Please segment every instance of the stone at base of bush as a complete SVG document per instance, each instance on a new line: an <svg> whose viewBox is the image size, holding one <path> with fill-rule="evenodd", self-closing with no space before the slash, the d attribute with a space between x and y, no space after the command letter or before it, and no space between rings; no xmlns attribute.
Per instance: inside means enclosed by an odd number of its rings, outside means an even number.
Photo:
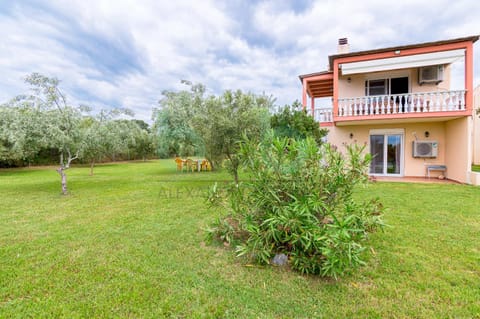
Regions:
<svg viewBox="0 0 480 319"><path fill-rule="evenodd" d="M288 258L285 254L281 253L280 254L276 254L272 260L272 264L276 266L285 266L288 262Z"/></svg>

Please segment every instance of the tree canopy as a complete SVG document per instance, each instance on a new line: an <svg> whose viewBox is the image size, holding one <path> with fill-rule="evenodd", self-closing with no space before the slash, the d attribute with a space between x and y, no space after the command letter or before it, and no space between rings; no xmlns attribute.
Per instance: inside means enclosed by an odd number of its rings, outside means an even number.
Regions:
<svg viewBox="0 0 480 319"><path fill-rule="evenodd" d="M163 98L159 102L159 108L153 110L154 125L153 130L157 137L158 145L158 155L164 158L176 155L179 156L188 156L198 154L203 154L204 150L202 141L194 130L191 125L191 119L204 100L205 87L200 84L193 84L187 81L181 82L189 86L189 90L183 90L178 92L170 91L162 91Z"/></svg>
<svg viewBox="0 0 480 319"><path fill-rule="evenodd" d="M250 138L260 138L269 127L269 112L273 105L274 100L268 96L227 90L220 96L211 95L205 96L205 87L201 84L193 84L187 81L183 81L190 89L177 92L171 91L163 91L163 98L159 101L160 107L154 113L155 124L154 129L157 135L160 155L165 157L173 155L187 156L197 154L202 154L207 158L214 168L219 166L226 158L229 168L237 181L238 160L236 156L239 142L244 135Z"/></svg>
<svg viewBox="0 0 480 319"><path fill-rule="evenodd" d="M211 162L213 166L220 165L225 158L227 167L232 174L238 183L238 174L239 160L237 156L240 142L244 136L250 139L261 139L266 131L269 129L269 111L273 104L273 100L269 97L262 95L258 96L251 93L246 93L239 90L235 91L226 91L219 97L212 96L206 99L192 118L192 126L201 138L205 146L205 157Z"/></svg>
<svg viewBox="0 0 480 319"><path fill-rule="evenodd" d="M271 118L271 125L277 136L282 137L288 137L298 139L304 139L309 136L313 138L320 145L322 142L322 138L327 135L327 130L319 128L319 125L312 116L308 115L299 102L295 101L291 106L287 105L282 108L279 113L274 114Z"/></svg>
<svg viewBox="0 0 480 319"><path fill-rule="evenodd" d="M146 122L139 120L117 119L122 115L134 115L129 109L115 108L111 110L101 110L96 116L90 115L90 108L80 105L72 105L60 88L60 81L37 73L33 73L25 78L25 82L30 86L27 94L19 95L0 107L0 164L30 163L40 154L44 153L57 155L59 166L57 170L61 176L62 182L62 193L67 193L65 170L69 168L73 160L81 159L90 163L93 171L94 163L108 157L112 159L119 155L128 159L135 158L145 158L153 153L154 140Z"/></svg>

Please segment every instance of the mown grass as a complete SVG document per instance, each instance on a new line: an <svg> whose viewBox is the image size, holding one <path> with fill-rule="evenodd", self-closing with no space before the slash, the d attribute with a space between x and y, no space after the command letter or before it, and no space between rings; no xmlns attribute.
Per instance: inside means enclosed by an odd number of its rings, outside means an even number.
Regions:
<svg viewBox="0 0 480 319"><path fill-rule="evenodd" d="M377 318L471 318L480 316L480 249L478 243L480 231L480 188L462 185L387 183L376 183L358 191L357 197L380 197L386 208L385 221L391 226L383 232L373 234L369 243L373 248L367 254L368 265L338 281L300 275L291 271L269 267L251 266L221 247L204 244L204 228L222 212L206 209L203 197L209 184L230 178L224 173L177 174L172 160L103 165L96 168L94 176L88 176L89 168L73 168L68 171L70 196L61 197L58 174L51 168L0 170L0 317L64 318L106 317L159 318Z"/></svg>
<svg viewBox="0 0 480 319"><path fill-rule="evenodd" d="M476 172L480 172L480 165L472 165L472 171Z"/></svg>

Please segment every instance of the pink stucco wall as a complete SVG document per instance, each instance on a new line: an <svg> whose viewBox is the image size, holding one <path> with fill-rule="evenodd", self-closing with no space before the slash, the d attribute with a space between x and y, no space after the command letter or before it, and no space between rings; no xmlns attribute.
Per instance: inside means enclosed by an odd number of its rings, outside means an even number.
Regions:
<svg viewBox="0 0 480 319"><path fill-rule="evenodd" d="M409 87L410 93L435 92L450 91L450 76L451 70L450 66L446 66L444 70L444 80L437 85L433 84L428 84L418 85L418 68L414 68L399 70L394 70L386 72L378 72L362 74L358 74L339 76L338 86L339 90L339 98L343 98L360 97L365 95L365 81L367 80L388 78L405 77L409 77ZM348 80L350 77L350 83Z"/></svg>
<svg viewBox="0 0 480 319"><path fill-rule="evenodd" d="M477 86L474 92L474 102L473 125L473 160L473 164L478 165L480 165L480 120L479 116L480 116L475 113L477 109L480 109L480 85L478 86Z"/></svg>
<svg viewBox="0 0 480 319"><path fill-rule="evenodd" d="M349 143L366 144L365 150L369 153L369 141L370 131L374 129L403 129L404 135L404 152L403 156L404 168L403 176L424 177L426 173L426 165L430 164L447 165L446 177L450 179L456 180L463 183L467 183L467 177L468 163L464 159L467 157L468 151L467 141L468 137L468 117L459 119L437 122L405 123L374 125L336 126L329 127L328 141L339 148L340 150L344 149L344 144ZM416 137L419 140L434 140L438 142L438 158L414 158L412 152L413 149L412 144ZM444 173L437 171L433 171L430 176L435 177ZM428 130L429 138L424 136ZM350 134L354 135L350 139Z"/></svg>
<svg viewBox="0 0 480 319"><path fill-rule="evenodd" d="M469 172L471 169L471 136L469 133L471 130L472 121L471 117L464 117L459 119L448 121L445 126L446 140L445 139L446 147L446 151L445 162L448 167L448 178L464 183L469 183Z"/></svg>

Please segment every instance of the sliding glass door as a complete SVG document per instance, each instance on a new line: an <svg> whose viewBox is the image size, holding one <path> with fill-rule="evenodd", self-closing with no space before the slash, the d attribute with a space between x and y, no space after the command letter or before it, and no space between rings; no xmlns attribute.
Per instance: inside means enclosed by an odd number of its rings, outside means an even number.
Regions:
<svg viewBox="0 0 480 319"><path fill-rule="evenodd" d="M403 175L403 134L393 133L387 134L370 134L370 152L372 156L372 160L370 166L370 174L377 175L388 175L399 176Z"/></svg>

